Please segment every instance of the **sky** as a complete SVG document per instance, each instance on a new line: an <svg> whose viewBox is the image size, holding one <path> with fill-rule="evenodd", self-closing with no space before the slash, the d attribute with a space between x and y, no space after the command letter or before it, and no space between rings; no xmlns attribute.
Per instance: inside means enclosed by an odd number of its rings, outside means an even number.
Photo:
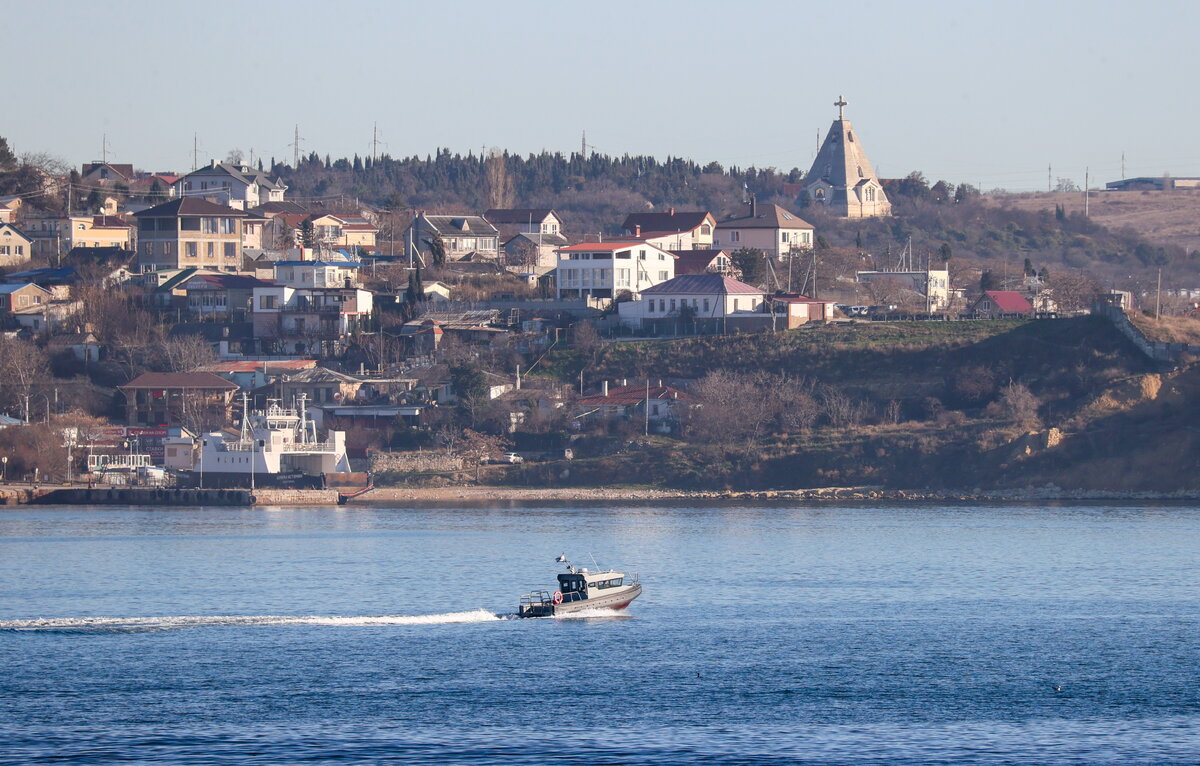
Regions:
<svg viewBox="0 0 1200 766"><path fill-rule="evenodd" d="M1046 189L1048 177L1082 182L1089 167L1093 186L1124 176L1200 175L1200 150L1194 137L1200 109L1193 82L1195 30L1200 29L1200 2L1023 1L799 2L783 0L732 2L487 2L249 1L83 3L63 0L0 0L6 35L7 106L0 115L0 132L18 154L44 151L77 165L106 156L148 171L190 171L195 140L202 164L238 148L246 155L291 161L297 124L302 153L370 156L377 125L380 154L426 156L441 147L465 154L496 146L513 152L578 151L582 137L599 153L682 157L725 165L809 169L818 141L835 117L838 96L880 177L897 177L919 169L926 177L1017 191Z"/></svg>

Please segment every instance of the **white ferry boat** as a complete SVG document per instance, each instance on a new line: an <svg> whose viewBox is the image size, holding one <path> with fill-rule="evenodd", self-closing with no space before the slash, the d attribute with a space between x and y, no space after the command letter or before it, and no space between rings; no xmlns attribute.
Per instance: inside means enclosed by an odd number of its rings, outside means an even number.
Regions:
<svg viewBox="0 0 1200 766"><path fill-rule="evenodd" d="M518 617L548 617L589 610L608 609L619 610L625 608L643 592L637 576L627 577L624 573L613 570L603 570L591 572L586 568L576 569L563 554L555 560L566 565L567 572L557 575L559 588L552 593L544 590L534 591L520 599Z"/></svg>
<svg viewBox="0 0 1200 766"><path fill-rule="evenodd" d="M351 471L345 445L345 432L329 430L324 439L318 439L317 424L307 416L304 396L300 396L294 408L283 408L278 400L269 400L266 410L250 412L244 401L241 432L235 439L219 432L204 434L189 476L194 482L203 487L320 486L325 475Z"/></svg>

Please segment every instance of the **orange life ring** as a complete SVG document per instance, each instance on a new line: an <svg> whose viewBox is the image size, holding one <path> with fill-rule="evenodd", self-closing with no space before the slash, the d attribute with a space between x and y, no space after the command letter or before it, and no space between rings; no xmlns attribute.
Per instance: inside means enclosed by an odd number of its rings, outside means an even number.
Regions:
<svg viewBox="0 0 1200 766"><path fill-rule="evenodd" d="M561 604L563 601L563 596L562 591L556 590L553 595L552 600L553 598L553 603L557 604Z"/></svg>

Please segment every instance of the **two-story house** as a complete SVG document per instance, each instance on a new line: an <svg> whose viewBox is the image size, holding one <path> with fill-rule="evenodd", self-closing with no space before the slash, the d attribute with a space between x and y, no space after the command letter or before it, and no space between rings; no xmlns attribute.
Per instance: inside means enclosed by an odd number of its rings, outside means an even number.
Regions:
<svg viewBox="0 0 1200 766"><path fill-rule="evenodd" d="M357 287L357 262L284 261L276 264L274 284L257 286L253 289L252 310L254 333L267 349L283 353L310 354L335 354L345 349L349 336L361 330L373 313L373 293Z"/></svg>
<svg viewBox="0 0 1200 766"><path fill-rule="evenodd" d="M753 200L741 210L717 223L715 247L732 251L749 248L759 250L780 259L790 254L813 249L815 227L799 217L776 204L760 205Z"/></svg>
<svg viewBox="0 0 1200 766"><path fill-rule="evenodd" d="M559 299L588 297L613 298L622 292L636 293L674 277L676 257L664 249L640 240L611 242L586 242L561 248L556 251L558 256L556 273L557 295Z"/></svg>
<svg viewBox="0 0 1200 766"><path fill-rule="evenodd" d="M138 264L142 271L194 267L233 272L239 270L242 262L242 222L246 212L192 197L183 197L134 214L138 221Z"/></svg>
<svg viewBox="0 0 1200 766"><path fill-rule="evenodd" d="M26 233L33 241L33 251L36 256L56 259L77 247L132 249L135 237L132 225L121 216L111 215L88 215L30 217L27 221Z"/></svg>
<svg viewBox="0 0 1200 766"><path fill-rule="evenodd" d="M554 269L557 262L556 250L569 245L568 239L560 234L520 232L507 240L502 245L504 267L509 271L519 274L541 276Z"/></svg>
<svg viewBox="0 0 1200 766"><path fill-rule="evenodd" d="M271 179L265 172L244 164L217 163L214 159L210 165L192 171L176 181L173 187L176 197L199 197L240 210L245 210L265 203L283 201L287 187L278 180Z"/></svg>
<svg viewBox="0 0 1200 766"><path fill-rule="evenodd" d="M481 215L428 215L422 210L412 222L404 234L405 255L414 258L427 265L431 263L431 244L440 238L447 262L461 260L484 261L494 261L498 260L499 230Z"/></svg>
<svg viewBox="0 0 1200 766"><path fill-rule="evenodd" d="M28 260L33 256L33 240L12 224L8 223L0 223L0 267L12 266Z"/></svg>
<svg viewBox="0 0 1200 766"><path fill-rule="evenodd" d="M484 212L483 217L498 229L505 238L518 233L553 235L561 235L563 231L563 220L553 209L536 209L522 208L520 209L490 209Z"/></svg>
<svg viewBox="0 0 1200 766"><path fill-rule="evenodd" d="M628 215L622 226L627 234L643 239L666 250L708 249L713 246L716 221L712 214L706 211L677 211L672 207L665 212L651 213L636 213Z"/></svg>
<svg viewBox="0 0 1200 766"><path fill-rule="evenodd" d="M334 248L361 248L371 250L375 249L378 228L364 217L344 214L326 214L311 217L316 244Z"/></svg>
<svg viewBox="0 0 1200 766"><path fill-rule="evenodd" d="M136 179L136 173L132 164L122 163L110 163L102 161L93 161L82 166L80 174L81 183L86 186L114 186L119 183L128 186Z"/></svg>

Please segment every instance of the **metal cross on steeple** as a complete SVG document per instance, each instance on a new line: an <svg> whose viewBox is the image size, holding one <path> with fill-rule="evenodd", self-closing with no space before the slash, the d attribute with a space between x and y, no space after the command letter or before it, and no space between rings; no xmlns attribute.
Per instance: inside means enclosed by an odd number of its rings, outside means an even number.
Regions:
<svg viewBox="0 0 1200 766"><path fill-rule="evenodd" d="M834 105L838 107L839 111L839 121L843 119L843 108L848 104L840 94L838 101L834 102Z"/></svg>

